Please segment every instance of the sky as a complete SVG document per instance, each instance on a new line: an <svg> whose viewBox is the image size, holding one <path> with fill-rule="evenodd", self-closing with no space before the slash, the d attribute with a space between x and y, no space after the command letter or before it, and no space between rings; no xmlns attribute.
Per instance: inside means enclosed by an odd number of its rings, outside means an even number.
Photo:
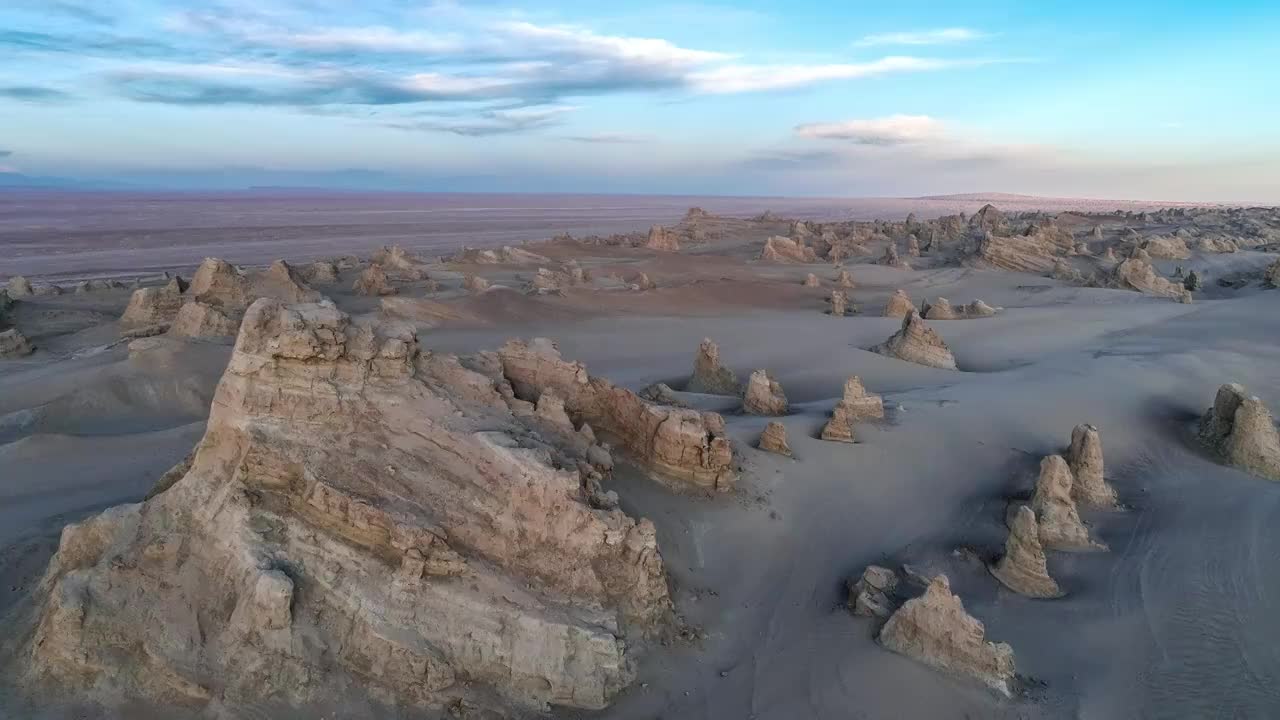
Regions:
<svg viewBox="0 0 1280 720"><path fill-rule="evenodd" d="M466 0L1 0L0 5L0 180L20 174L180 189L288 186L362 189L826 196L910 196L984 191L1120 199L1280 202L1280 4L1273 0L1153 1L748 1L732 3Z"/></svg>

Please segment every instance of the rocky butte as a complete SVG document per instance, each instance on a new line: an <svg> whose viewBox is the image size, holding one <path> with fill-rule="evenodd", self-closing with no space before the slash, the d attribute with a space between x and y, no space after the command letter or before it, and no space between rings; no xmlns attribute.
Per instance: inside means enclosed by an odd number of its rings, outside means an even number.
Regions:
<svg viewBox="0 0 1280 720"><path fill-rule="evenodd" d="M522 412L533 383L568 384L560 393L569 415L584 414L619 433L644 432L625 444L649 451L641 460L709 482L726 478L732 454L699 413L651 406L557 358L516 344L501 358L492 353L462 358L423 351L409 326L352 319L328 302L291 305L263 298L249 307L214 399L205 435L190 458L144 503L118 506L66 528L46 574L11 632L23 643L25 681L32 692L69 691L88 698L140 697L175 706L240 716L238 708L332 702L354 695L398 707L433 710L464 703L503 713L528 714L552 704L588 709L603 708L634 676L632 661L641 641L664 632L672 614L663 564L651 523L593 504L589 477L606 469L608 454L582 429L576 442L542 441Z"/></svg>
<svg viewBox="0 0 1280 720"><path fill-rule="evenodd" d="M957 369L954 357L949 349L935 331L927 325L918 312L913 309L904 319L900 330L883 343L872 348L873 352L918 364L941 369L953 370Z"/></svg>

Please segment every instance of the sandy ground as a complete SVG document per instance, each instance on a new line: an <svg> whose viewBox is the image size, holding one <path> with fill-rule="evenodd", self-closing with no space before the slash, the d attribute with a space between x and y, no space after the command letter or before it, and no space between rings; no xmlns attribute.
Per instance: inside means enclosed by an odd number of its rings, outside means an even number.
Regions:
<svg viewBox="0 0 1280 720"><path fill-rule="evenodd" d="M737 414L733 399L684 395L693 405L722 410L746 472L731 496L707 499L676 495L625 466L611 481L627 511L655 521L679 613L706 636L694 647L655 647L642 656L639 680L604 713L556 712L555 717L714 719L1268 717L1280 716L1280 572L1280 486L1215 463L1193 444L1194 423L1223 382L1239 382L1280 410L1280 290L1214 289L1191 306L1125 291L1071 287L1042 277L959 268L905 271L866 264L851 265L860 315L837 319L822 313L827 290L799 286L807 272L834 279L830 265L760 265L749 260L755 238L742 238L674 259L603 249L584 266L646 268L662 288L642 294L571 291L566 298L531 298L503 290L453 301L455 319L421 326L424 348L457 353L492 348L513 336L546 335L595 373L635 389L659 380L681 388L700 339L711 336L740 377L767 367L793 401L785 423L797 458L786 459L752 449L767 419ZM99 316L123 308L123 295L40 298L23 311L20 326L55 310L71 331L44 337L38 354L0 367L0 610L32 586L52 551L60 525L113 503L134 501L199 438L210 394L230 349L225 343L195 343L162 362L140 367ZM991 639L1010 643L1030 688L1024 697L1003 701L979 686L946 677L876 645L874 624L843 609L845 580L873 561L944 572ZM1073 426L1084 421L1101 428L1109 476L1127 510L1083 515L1110 552L1050 555L1049 568L1068 595L1058 600L1030 600L1005 591L983 568L1003 547L1007 501L1029 495L1040 457L1065 449ZM956 354L960 373L919 367L866 351L896 330L900 321L878 317L889 294L900 286L917 301L942 295L958 303L978 298L1005 309L995 318L932 323ZM815 438L851 373L886 399L887 419L857 426L857 445L821 442ZM1245 252L1182 261L1210 277L1265 265L1274 255ZM373 310L373 302L336 290L334 300L352 312Z"/></svg>

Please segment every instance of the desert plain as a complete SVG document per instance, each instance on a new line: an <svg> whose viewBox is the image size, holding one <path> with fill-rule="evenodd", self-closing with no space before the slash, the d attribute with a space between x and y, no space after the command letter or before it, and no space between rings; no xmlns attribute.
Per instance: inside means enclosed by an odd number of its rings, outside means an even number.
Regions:
<svg viewBox="0 0 1280 720"><path fill-rule="evenodd" d="M42 718L428 718L1271 717L1280 712L1279 626L1280 441L1268 409L1280 407L1280 209L980 196L864 201L727 198L447 198L430 207L402 198L221 198L142 215L154 197L0 197L0 543L0 716Z"/></svg>

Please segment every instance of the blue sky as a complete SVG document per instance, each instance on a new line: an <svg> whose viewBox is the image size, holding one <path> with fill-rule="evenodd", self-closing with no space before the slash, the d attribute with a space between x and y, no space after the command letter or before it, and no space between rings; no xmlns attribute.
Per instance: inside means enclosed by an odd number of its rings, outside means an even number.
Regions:
<svg viewBox="0 0 1280 720"><path fill-rule="evenodd" d="M0 172L106 179L174 187L320 185L393 189L827 195L908 195L982 191L1179 200L1280 201L1280 2L841 2L648 3L346 0L6 0L0 7Z"/></svg>

